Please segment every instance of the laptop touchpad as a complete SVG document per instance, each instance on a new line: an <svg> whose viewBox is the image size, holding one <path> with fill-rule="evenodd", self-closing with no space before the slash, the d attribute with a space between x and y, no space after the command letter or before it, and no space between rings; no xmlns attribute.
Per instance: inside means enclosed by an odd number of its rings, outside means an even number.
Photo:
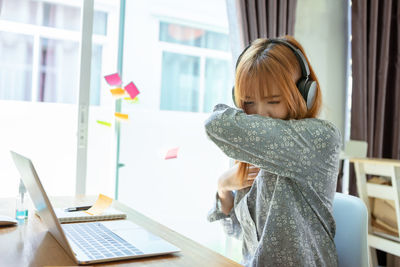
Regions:
<svg viewBox="0 0 400 267"><path fill-rule="evenodd" d="M101 222L116 234L139 249L140 250L145 253L160 253L170 251L175 251L178 249L161 238L149 232L143 228L129 221L115 221L113 222Z"/></svg>

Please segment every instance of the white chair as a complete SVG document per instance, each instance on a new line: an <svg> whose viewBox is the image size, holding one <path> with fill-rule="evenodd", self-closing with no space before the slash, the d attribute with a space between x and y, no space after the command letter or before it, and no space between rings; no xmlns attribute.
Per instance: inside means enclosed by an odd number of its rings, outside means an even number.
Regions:
<svg viewBox="0 0 400 267"><path fill-rule="evenodd" d="M354 140L348 140L347 142L346 140L344 151L340 151L340 158L343 159L350 159L355 157L359 158L363 158L367 156L368 143L364 141Z"/></svg>
<svg viewBox="0 0 400 267"><path fill-rule="evenodd" d="M364 267L368 266L368 255L367 238L368 214L366 206L361 199L353 196L340 193L336 193L335 196L333 206L333 212L336 223L336 234L334 239L338 255L339 267Z"/></svg>
<svg viewBox="0 0 400 267"><path fill-rule="evenodd" d="M400 236L392 237L391 236L374 232L371 223L371 210L369 206L369 197L393 200L395 204L397 222L397 226L400 234L400 160L386 159L358 158L354 158L350 160L353 164L354 163L357 181L357 185L358 193L360 197L366 205L368 210L368 243L370 255L370 262L372 267L376 267L377 265L376 249L378 249L400 257ZM366 175L372 175L390 177L392 186L369 183L367 183Z"/></svg>
<svg viewBox="0 0 400 267"><path fill-rule="evenodd" d="M349 177L348 173L349 167L349 159L354 158L365 158L367 155L367 150L368 146L367 142L363 141L353 140L348 140L345 144L344 151L340 151L340 162L337 189L338 192L348 192L349 188Z"/></svg>

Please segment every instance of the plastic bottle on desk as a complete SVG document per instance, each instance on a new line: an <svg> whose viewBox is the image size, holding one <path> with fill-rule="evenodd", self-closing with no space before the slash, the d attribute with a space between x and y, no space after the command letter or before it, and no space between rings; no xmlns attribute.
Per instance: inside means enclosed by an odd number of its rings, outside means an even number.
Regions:
<svg viewBox="0 0 400 267"><path fill-rule="evenodd" d="M19 190L16 202L16 219L20 221L23 220L27 219L28 215L28 211L26 195L26 189L23 183L22 179L20 179Z"/></svg>

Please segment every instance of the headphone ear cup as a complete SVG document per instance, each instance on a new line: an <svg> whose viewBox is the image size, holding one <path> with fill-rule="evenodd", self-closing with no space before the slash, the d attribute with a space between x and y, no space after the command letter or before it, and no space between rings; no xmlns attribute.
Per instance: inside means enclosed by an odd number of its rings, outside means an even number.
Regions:
<svg viewBox="0 0 400 267"><path fill-rule="evenodd" d="M307 77L300 79L297 84L297 87L302 96L306 103L307 107L307 109L311 109L313 105L316 93L316 82L312 80Z"/></svg>
<svg viewBox="0 0 400 267"><path fill-rule="evenodd" d="M310 80L306 82L305 89L307 92L307 99L306 97L307 109L309 110L311 109L314 103L316 92L317 84L315 81L311 80Z"/></svg>
<svg viewBox="0 0 400 267"><path fill-rule="evenodd" d="M235 88L233 85L232 90L232 98L233 104L237 107L239 106L236 104L234 91L235 91Z"/></svg>

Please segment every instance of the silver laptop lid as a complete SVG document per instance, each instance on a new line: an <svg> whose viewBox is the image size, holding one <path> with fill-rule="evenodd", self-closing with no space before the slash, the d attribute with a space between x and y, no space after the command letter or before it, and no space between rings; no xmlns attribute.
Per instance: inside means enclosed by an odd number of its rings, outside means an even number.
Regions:
<svg viewBox="0 0 400 267"><path fill-rule="evenodd" d="M32 200L41 218L47 226L50 232L53 236L74 260L76 258L66 238L59 222L55 214L54 210L42 185L34 167L31 160L15 152L10 151L15 164L20 174L26 188L29 193Z"/></svg>

